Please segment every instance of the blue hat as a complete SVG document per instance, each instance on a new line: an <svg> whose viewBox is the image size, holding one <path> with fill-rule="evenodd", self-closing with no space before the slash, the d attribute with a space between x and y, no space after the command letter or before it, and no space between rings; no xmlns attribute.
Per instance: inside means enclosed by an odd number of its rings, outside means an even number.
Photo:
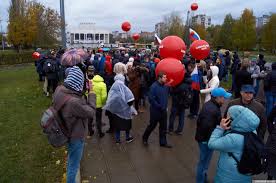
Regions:
<svg viewBox="0 0 276 183"><path fill-rule="evenodd" d="M84 80L84 76L80 68L76 66L74 66L65 70L68 72L68 75L64 81L65 84L72 89L78 92L81 92L83 90Z"/></svg>
<svg viewBox="0 0 276 183"><path fill-rule="evenodd" d="M251 93L255 94L255 91L253 85L242 85L241 90L242 92Z"/></svg>
<svg viewBox="0 0 276 183"><path fill-rule="evenodd" d="M223 98L228 99L233 95L230 93L226 92L224 88L218 87L220 88L216 88L212 90L211 95L214 97L225 97Z"/></svg>

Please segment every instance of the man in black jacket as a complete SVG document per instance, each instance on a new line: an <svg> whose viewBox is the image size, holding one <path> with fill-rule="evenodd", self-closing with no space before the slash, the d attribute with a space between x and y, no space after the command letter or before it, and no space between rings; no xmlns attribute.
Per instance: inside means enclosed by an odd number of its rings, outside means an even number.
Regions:
<svg viewBox="0 0 276 183"><path fill-rule="evenodd" d="M197 167L196 183L203 183L207 181L207 173L209 164L212 157L213 151L214 150L209 149L208 144L209 139L213 131L216 127L218 125L219 125L222 118L220 108L223 104L225 100L230 98L231 94L227 92L222 88L215 88L211 93L211 100L205 103L203 106L198 118L197 123L196 135L195 138L198 143L200 151L199 161Z"/></svg>
<svg viewBox="0 0 276 183"><path fill-rule="evenodd" d="M241 89L241 97L237 99L230 101L225 111L224 116L225 117L227 117L227 113L229 108L232 106L236 105L240 105L245 107L249 109L255 113L259 118L260 119L260 123L257 129L257 133L260 138L264 139L264 137L267 127L267 119L265 113L265 109L262 104L254 99L255 90L254 89L253 85L243 85Z"/></svg>

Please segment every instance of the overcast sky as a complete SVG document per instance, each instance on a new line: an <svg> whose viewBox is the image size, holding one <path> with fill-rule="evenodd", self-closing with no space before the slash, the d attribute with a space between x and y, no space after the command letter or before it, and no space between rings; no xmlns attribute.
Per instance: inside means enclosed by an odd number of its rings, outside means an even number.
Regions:
<svg viewBox="0 0 276 183"><path fill-rule="evenodd" d="M74 26L81 22L91 22L96 23L96 26L107 29L111 31L116 30L121 30L121 23L126 20L130 21L132 25L132 32L149 31L154 31L154 25L159 22L162 21L163 17L173 11L179 11L184 21L185 20L187 11L190 7L191 3L198 2L199 8L194 14L205 14L211 16L212 20L212 24L221 24L226 14L231 13L234 18L239 17L242 11L246 8L253 9L255 17L272 12L276 13L276 0L65 0L65 12L67 25ZM6 31L8 16L8 8L11 0L0 0L0 19L1 17L4 31ZM36 0L43 4L59 11L59 0Z"/></svg>

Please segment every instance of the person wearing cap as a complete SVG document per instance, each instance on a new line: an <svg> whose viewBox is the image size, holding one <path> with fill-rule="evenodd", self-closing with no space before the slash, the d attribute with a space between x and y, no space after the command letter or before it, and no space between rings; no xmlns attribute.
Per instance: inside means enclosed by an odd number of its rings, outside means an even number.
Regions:
<svg viewBox="0 0 276 183"><path fill-rule="evenodd" d="M255 90L253 86L254 85L243 85L240 92L241 96L240 98L230 101L225 111L224 116L225 118L227 115L228 110L231 106L236 105L240 105L245 107L249 109L255 113L260 119L260 123L257 129L257 133L260 138L264 139L264 137L267 127L267 119L265 113L265 109L262 104L254 99Z"/></svg>
<svg viewBox="0 0 276 183"><path fill-rule="evenodd" d="M231 93L226 92L224 88L218 87L220 88L216 88L211 91L211 100L210 100L203 105L202 110L201 110L197 120L197 125L195 139L198 143L199 147L199 160L197 166L197 168L196 183L203 183L207 181L207 175L209 164L211 160L213 152L213 150L208 147L208 142L211 135L216 126L219 125L222 118L221 116L221 112L220 108L224 103L226 98L227 99L228 99L232 96Z"/></svg>
<svg viewBox="0 0 276 183"><path fill-rule="evenodd" d="M79 167L84 147L84 139L86 136L88 119L90 119L94 117L96 106L96 96L91 89L87 99L83 95L84 75L80 68L76 66L72 67L67 69L68 74L65 80L63 85L59 86L56 90L53 96L53 103L54 107L61 106L64 102L65 98L70 98L60 110L60 114L64 122L64 125L67 130L69 139L67 149L68 149L67 170L67 183L74 183L76 177L77 171Z"/></svg>

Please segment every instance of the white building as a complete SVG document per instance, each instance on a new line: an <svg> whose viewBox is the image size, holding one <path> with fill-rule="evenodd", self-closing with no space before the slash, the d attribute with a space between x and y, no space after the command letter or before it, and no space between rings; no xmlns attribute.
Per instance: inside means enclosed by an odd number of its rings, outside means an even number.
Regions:
<svg viewBox="0 0 276 183"><path fill-rule="evenodd" d="M103 44L108 46L110 42L110 37L109 37L111 33L110 31L104 29L96 28L95 23L80 23L78 27L69 28L69 29L66 36L67 38L67 47L77 47L75 48L84 47L89 47L94 48L101 47Z"/></svg>
<svg viewBox="0 0 276 183"><path fill-rule="evenodd" d="M269 22L269 18L271 18L267 15L262 15L264 16L258 17L256 19L256 27L260 28L261 27L262 27Z"/></svg>
<svg viewBox="0 0 276 183"><path fill-rule="evenodd" d="M198 24L204 26L206 28L211 27L211 17L209 16L204 15L206 14L199 14L201 15L197 15L192 17L192 23L193 25Z"/></svg>

